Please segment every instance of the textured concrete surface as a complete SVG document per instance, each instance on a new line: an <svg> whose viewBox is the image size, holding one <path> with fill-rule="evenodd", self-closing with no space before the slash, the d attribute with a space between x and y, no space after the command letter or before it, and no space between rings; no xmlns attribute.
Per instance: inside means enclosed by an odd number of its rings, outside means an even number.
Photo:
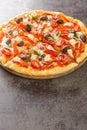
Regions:
<svg viewBox="0 0 87 130"><path fill-rule="evenodd" d="M86 62L83 66L76 71L68 75L61 78L59 78L48 80L36 80L24 79L13 75L7 72L0 67L0 130L87 130L87 64ZM18 14L24 11L35 9L41 9L57 11L62 11L67 14L75 17L80 19L87 24L87 0L53 0L55 1L47 0L10 0L4 1L6 0L0 0L0 23L2 23L13 17Z"/></svg>

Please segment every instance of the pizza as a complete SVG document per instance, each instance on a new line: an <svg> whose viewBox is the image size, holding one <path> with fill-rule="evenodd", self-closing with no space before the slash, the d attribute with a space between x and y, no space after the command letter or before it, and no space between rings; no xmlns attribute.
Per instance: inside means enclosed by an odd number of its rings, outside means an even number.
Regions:
<svg viewBox="0 0 87 130"><path fill-rule="evenodd" d="M11 72L24 77L35 78L48 78L61 76L73 71L83 64L86 60L87 54L87 30L85 25L80 20L72 18L73 17L68 16L61 12L55 12L40 10L32 10L34 11L25 12L13 18L8 22L4 24L0 27L0 64L6 69Z"/></svg>

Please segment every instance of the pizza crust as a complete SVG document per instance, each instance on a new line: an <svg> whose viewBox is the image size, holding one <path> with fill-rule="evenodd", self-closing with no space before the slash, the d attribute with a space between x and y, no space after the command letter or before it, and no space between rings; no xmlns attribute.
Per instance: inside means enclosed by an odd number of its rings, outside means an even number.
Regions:
<svg viewBox="0 0 87 130"><path fill-rule="evenodd" d="M35 78L35 79L37 78L44 79L58 77L65 75L75 70L81 66L87 59L87 43L84 44L86 44L85 47L85 51L80 55L81 56L77 58L77 63L72 63L66 66L61 67L57 66L58 67L51 68L44 70L40 70L34 69L30 66L27 68L21 67L17 64L13 63L11 60L6 63L5 62L6 58L5 60L5 57L1 57L0 60L1 63L0 63L3 68L12 73L23 77L31 78ZM29 15L30 14L33 12L40 13L40 14L42 13L55 14L53 13L65 15L63 13L59 12L55 12L40 10L34 10L32 11L23 13L23 14L18 15L10 20L9 22L12 23L14 23L15 18L17 18L21 16L23 16L27 14ZM87 34L87 30L85 25L79 20L75 19L80 25L82 29L82 31L86 32L86 36ZM69 16L65 16L68 18L66 19L72 20L73 18ZM6 24L3 24L0 28L0 30L4 27L5 27Z"/></svg>
<svg viewBox="0 0 87 130"><path fill-rule="evenodd" d="M66 66L62 67L56 67L44 70L40 70L34 69L30 67L27 68L21 67L17 64L13 64L13 62L11 61L9 61L5 64L1 66L4 67L6 70L11 71L11 72L17 74L15 75L19 75L25 77L39 78L43 79L44 78L59 77L67 74L73 71L78 67L79 67L78 64L74 63L72 63Z"/></svg>

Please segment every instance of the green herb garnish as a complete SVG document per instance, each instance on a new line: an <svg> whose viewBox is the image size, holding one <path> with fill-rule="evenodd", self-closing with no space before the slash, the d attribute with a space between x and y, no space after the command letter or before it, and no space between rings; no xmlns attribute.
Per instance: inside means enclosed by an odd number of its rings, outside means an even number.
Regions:
<svg viewBox="0 0 87 130"><path fill-rule="evenodd" d="M37 16L36 18L36 15L32 15L32 19L35 20L36 20Z"/></svg>
<svg viewBox="0 0 87 130"><path fill-rule="evenodd" d="M75 31L74 33L74 37L79 38L79 37Z"/></svg>
<svg viewBox="0 0 87 130"><path fill-rule="evenodd" d="M6 42L6 44L10 47L11 46L11 42Z"/></svg>
<svg viewBox="0 0 87 130"><path fill-rule="evenodd" d="M11 29L8 33L11 35L12 35L13 31Z"/></svg>
<svg viewBox="0 0 87 130"><path fill-rule="evenodd" d="M33 53L33 50L30 50L28 51L30 55L31 54Z"/></svg>
<svg viewBox="0 0 87 130"><path fill-rule="evenodd" d="M54 36L52 35L48 37L50 39L48 40L54 41Z"/></svg>
<svg viewBox="0 0 87 130"><path fill-rule="evenodd" d="M35 55L39 55L39 54L35 49L34 52Z"/></svg>
<svg viewBox="0 0 87 130"><path fill-rule="evenodd" d="M61 32L58 32L57 37L58 38L60 38Z"/></svg>
<svg viewBox="0 0 87 130"><path fill-rule="evenodd" d="M10 48L11 44L11 39L8 39L6 42L6 43Z"/></svg>
<svg viewBox="0 0 87 130"><path fill-rule="evenodd" d="M71 28L70 33L75 33L74 29L72 29Z"/></svg>
<svg viewBox="0 0 87 130"><path fill-rule="evenodd" d="M20 34L24 31L20 29L21 30L18 30L19 35Z"/></svg>
<svg viewBox="0 0 87 130"><path fill-rule="evenodd" d="M27 56L27 61L31 62L29 61L31 61L31 57L29 56Z"/></svg>
<svg viewBox="0 0 87 130"><path fill-rule="evenodd" d="M72 29L71 28L70 33L73 33L74 35L74 37L79 38L76 32Z"/></svg>

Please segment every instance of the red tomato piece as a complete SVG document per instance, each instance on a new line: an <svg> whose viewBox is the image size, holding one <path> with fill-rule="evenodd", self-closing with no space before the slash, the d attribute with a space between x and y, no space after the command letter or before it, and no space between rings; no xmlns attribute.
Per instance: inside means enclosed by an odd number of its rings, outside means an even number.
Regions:
<svg viewBox="0 0 87 130"><path fill-rule="evenodd" d="M41 67L39 62L37 60L33 60L32 59L31 64L32 67L37 69Z"/></svg>
<svg viewBox="0 0 87 130"><path fill-rule="evenodd" d="M63 66L68 64L72 62L70 61L73 61L73 59L71 59L68 55L64 54L62 54L58 56L58 62L57 62L59 66Z"/></svg>
<svg viewBox="0 0 87 130"><path fill-rule="evenodd" d="M6 56L11 56L11 54L12 54L10 49L6 48L5 47L2 51L2 53Z"/></svg>

